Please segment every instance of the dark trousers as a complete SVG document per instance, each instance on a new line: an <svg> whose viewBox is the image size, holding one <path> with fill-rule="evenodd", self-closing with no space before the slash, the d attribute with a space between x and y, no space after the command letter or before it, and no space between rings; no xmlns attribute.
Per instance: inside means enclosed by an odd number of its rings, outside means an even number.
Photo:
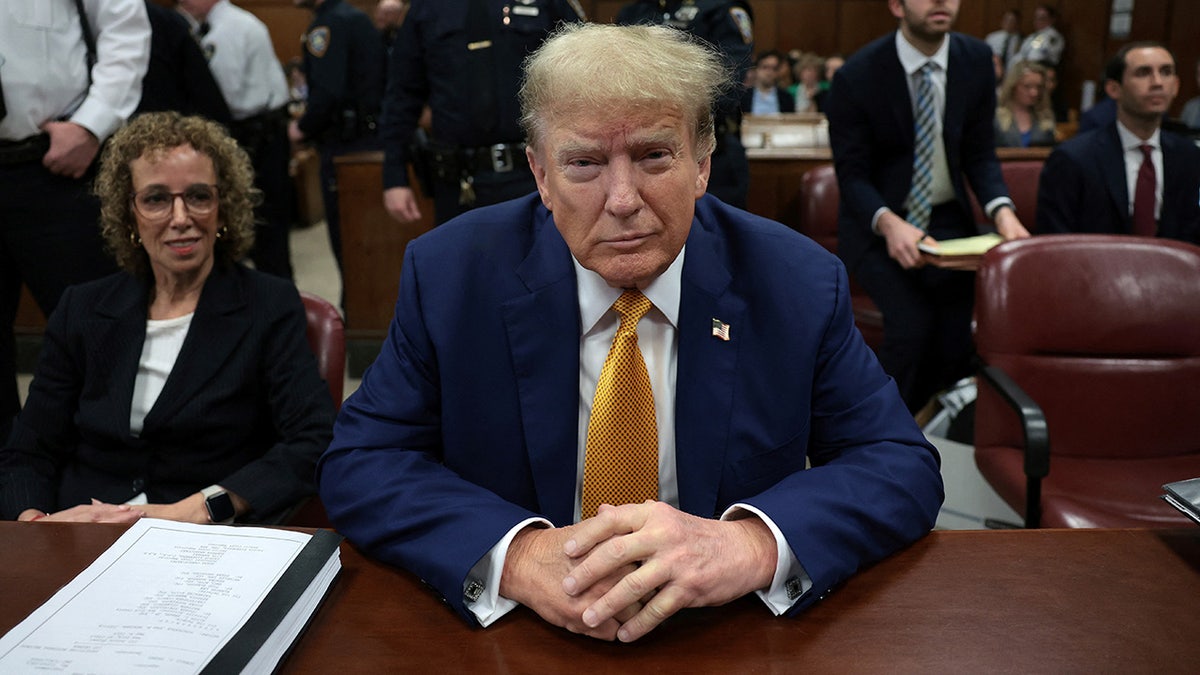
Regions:
<svg viewBox="0 0 1200 675"><path fill-rule="evenodd" d="M536 182L530 170L522 163L509 172L479 172L473 178L473 187L476 197L472 204L460 204L461 188L460 184L444 181L435 181L434 188L435 224L442 224L474 208L490 205L524 196L537 190Z"/></svg>
<svg viewBox="0 0 1200 675"><path fill-rule="evenodd" d="M344 276L337 183L334 160L337 156L357 152L377 151L382 148L376 136L368 136L351 141L332 141L322 142L318 147L320 160L319 171L326 222L331 246L339 270Z"/></svg>
<svg viewBox="0 0 1200 675"><path fill-rule="evenodd" d="M257 270L292 280L293 272L290 257L289 232L294 204L294 187L288 171L291 151L285 120L280 119L274 122L253 120L234 124L234 135L250 157L255 173L255 185L262 193L262 201L255 211L255 244L249 254Z"/></svg>
<svg viewBox="0 0 1200 675"><path fill-rule="evenodd" d="M41 311L49 317L67 286L100 277L116 271L115 263L105 251L98 228L99 203L89 192L92 174L77 180L51 174L38 160L14 165L0 165L0 441L7 441L13 418L19 410L19 398L16 383L16 354L13 327L22 283L28 286Z"/></svg>
<svg viewBox="0 0 1200 675"><path fill-rule="evenodd" d="M973 309L975 276L974 272L940 269L929 266L907 271L888 255L885 242L881 236L878 243L866 253L853 271L854 277L880 309L883 317L883 342L878 351L878 357L885 371L893 377L908 408L914 413L922 408L933 395L971 373L974 350L970 327ZM930 232L935 238L945 239L975 234L969 217L955 201L935 208L931 220Z"/></svg>

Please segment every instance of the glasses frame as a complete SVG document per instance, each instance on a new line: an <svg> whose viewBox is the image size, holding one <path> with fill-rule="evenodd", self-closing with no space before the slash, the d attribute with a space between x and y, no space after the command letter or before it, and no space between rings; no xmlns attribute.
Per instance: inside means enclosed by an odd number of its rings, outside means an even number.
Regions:
<svg viewBox="0 0 1200 675"><path fill-rule="evenodd" d="M194 216L205 216L219 209L220 197L219 185L213 184L197 183L188 186L184 191L174 192L168 191L159 187L149 187L142 190L133 192L130 197L131 207L140 216L151 221L167 220L173 212L176 199L182 200L187 213ZM160 189L171 197L170 205L165 213L156 215L147 214L139 207L138 196L152 190L158 190ZM186 198L187 192L198 187L205 187L211 189L215 197L212 208L207 210L197 210L190 205Z"/></svg>

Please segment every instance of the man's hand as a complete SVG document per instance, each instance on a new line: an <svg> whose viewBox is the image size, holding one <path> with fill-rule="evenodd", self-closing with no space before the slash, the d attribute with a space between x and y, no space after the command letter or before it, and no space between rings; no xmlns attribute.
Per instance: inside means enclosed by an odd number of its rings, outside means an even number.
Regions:
<svg viewBox="0 0 1200 675"><path fill-rule="evenodd" d="M614 617L590 626L584 624L582 618L584 610L597 600L623 576L637 569L633 564L618 566L607 577L596 580L588 591L570 595L563 591L563 581L577 564L563 552L565 542L574 538L579 525L555 529L525 528L516 535L509 546L501 579L500 595L520 603L532 609L548 622L571 631L606 640L614 640L621 621L630 618L643 608L640 602L635 602L623 612L616 613Z"/></svg>
<svg viewBox="0 0 1200 675"><path fill-rule="evenodd" d="M1031 236L1012 209L1006 206L1000 206L994 214L994 222L998 233L1002 236L1005 241L1027 238Z"/></svg>
<svg viewBox="0 0 1200 675"><path fill-rule="evenodd" d="M293 143L298 144L304 142L305 136L303 132L300 128L297 120L291 120L288 125L287 129L289 140Z"/></svg>
<svg viewBox="0 0 1200 675"><path fill-rule="evenodd" d="M578 563L562 582L563 591L577 600L597 597L597 590L618 581L588 604L581 617L584 625L593 629L621 622L615 637L624 642L635 641L682 608L720 605L770 585L777 563L777 545L766 523L754 516L732 521L721 521L691 516L659 501L618 507L602 505L596 517L579 523L564 541L564 553ZM620 618L639 603L645 604L632 618ZM625 574L632 564L636 569Z"/></svg>
<svg viewBox="0 0 1200 675"><path fill-rule="evenodd" d="M77 179L84 175L99 152L100 144L97 138L85 128L73 122L65 121L46 122L41 128L50 136L50 147L43 159L43 165L52 173Z"/></svg>
<svg viewBox="0 0 1200 675"><path fill-rule="evenodd" d="M891 211L882 213L877 222L877 229L886 239L889 256L895 260L905 269L913 269L923 266L925 262L917 245L922 241L934 245L938 242L923 231L909 223Z"/></svg>
<svg viewBox="0 0 1200 675"><path fill-rule="evenodd" d="M411 223L421 219L421 214L413 189L406 187L395 187L384 190L384 204L385 208L392 218L402 223Z"/></svg>

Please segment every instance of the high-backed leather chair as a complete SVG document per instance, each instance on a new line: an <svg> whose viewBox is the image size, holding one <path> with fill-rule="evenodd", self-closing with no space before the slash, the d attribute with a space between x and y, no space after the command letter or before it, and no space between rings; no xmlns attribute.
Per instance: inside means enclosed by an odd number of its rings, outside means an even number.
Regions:
<svg viewBox="0 0 1200 675"><path fill-rule="evenodd" d="M310 347L317 359L319 374L326 380L336 410L340 409L344 393L345 353L344 322L339 312L331 303L316 295L301 291L300 296L306 312L307 338ZM333 528L321 501L314 495L297 507L286 519L286 524L294 527Z"/></svg>
<svg viewBox="0 0 1200 675"><path fill-rule="evenodd" d="M316 295L301 291L300 296L306 312L307 338L311 350L317 358L318 370L322 378L326 380L336 409L340 409L344 394L345 352L344 322L339 312L331 303Z"/></svg>
<svg viewBox="0 0 1200 675"><path fill-rule="evenodd" d="M829 163L807 171L801 177L801 200L800 231L833 253L837 253L838 214L840 193L833 165ZM883 321L881 312L864 290L851 279L851 300L856 324L868 345L877 350L882 342L883 334Z"/></svg>
<svg viewBox="0 0 1200 675"><path fill-rule="evenodd" d="M1043 164L1043 160L1008 160L1000 163L1003 179L1007 187L1019 218L1028 231L1032 233L1037 231L1036 219L1038 186ZM967 185L976 224L991 225L976 197Z"/></svg>
<svg viewBox="0 0 1200 675"><path fill-rule="evenodd" d="M1164 483L1200 476L1200 247L1180 242L1127 236L1047 235L1003 244L986 253L978 273L975 334L978 353L985 365L978 380L975 426L975 460L983 476L1009 505L1026 516L1026 527L1146 527L1185 526L1191 522L1159 498Z"/></svg>

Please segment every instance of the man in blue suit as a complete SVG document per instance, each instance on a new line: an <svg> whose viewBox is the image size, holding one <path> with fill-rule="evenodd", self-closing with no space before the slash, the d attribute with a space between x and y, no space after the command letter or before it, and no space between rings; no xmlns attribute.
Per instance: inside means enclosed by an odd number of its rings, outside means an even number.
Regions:
<svg viewBox="0 0 1200 675"><path fill-rule="evenodd" d="M990 49L980 40L950 32L958 10L959 0L889 0L889 9L900 21L900 29L863 47L836 73L827 106L833 155L840 191L838 254L884 315L884 339L878 355L886 371L893 376L910 410L919 410L933 394L970 372L972 348L970 326L974 294L974 274L926 266L917 243L976 235L964 175L1000 234L1007 239L1029 236L1013 210L994 150L995 84ZM932 128L925 204L933 207L919 223L912 213L916 193L917 93L928 69Z"/></svg>
<svg viewBox="0 0 1200 675"><path fill-rule="evenodd" d="M555 625L603 639L636 640L681 608L719 605L755 591L775 614L800 612L857 571L916 540L931 528L943 496L937 458L853 324L845 270L818 245L791 230L705 196L715 138L711 103L728 79L717 55L685 33L662 26L564 25L529 59L520 99L538 194L471 212L412 242L406 252L395 319L380 355L344 407L318 471L321 497L339 531L373 555L418 574L466 619L486 626L520 603ZM607 448L622 487L652 490L649 497L604 497L589 507L604 413L615 408L641 415L639 440ZM631 328L644 386L607 387L610 343L629 341L622 301L629 296L650 310ZM627 467L649 452L650 474L637 481ZM643 406L631 406L634 390L648 390Z"/></svg>
<svg viewBox="0 0 1200 675"><path fill-rule="evenodd" d="M1116 103L1116 119L1105 126L1079 135L1056 148L1043 167L1039 183L1038 202L1039 232L1053 233L1140 234L1200 243L1200 151L1191 140L1162 129L1162 119L1178 92L1179 80L1172 54L1159 43L1139 42L1124 46L1110 63L1106 75L1106 92ZM1146 186L1145 220L1138 219L1137 192L1140 174Z"/></svg>

